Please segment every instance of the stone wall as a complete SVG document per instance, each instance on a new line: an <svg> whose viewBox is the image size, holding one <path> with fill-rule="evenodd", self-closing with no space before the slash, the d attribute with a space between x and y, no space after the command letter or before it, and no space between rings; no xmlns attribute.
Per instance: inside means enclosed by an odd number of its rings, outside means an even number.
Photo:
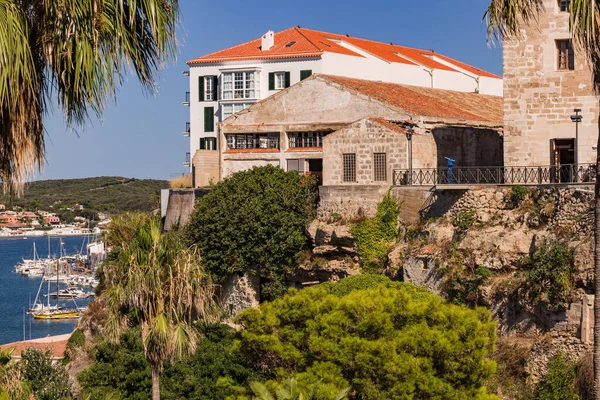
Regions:
<svg viewBox="0 0 600 400"><path fill-rule="evenodd" d="M596 144L597 136L598 101L593 94L590 71L582 54L576 51L574 71L557 70L557 49L556 40L569 39L569 12L560 12L557 0L545 0L544 4L546 11L539 19L538 23L522 29L522 37L505 40L503 45L504 57L504 144L505 164L514 166L551 165L551 138L575 138L575 127L570 118L575 107L582 109L583 120L579 127L579 163L592 163L595 159L595 152L591 147Z"/></svg>
<svg viewBox="0 0 600 400"><path fill-rule="evenodd" d="M219 152L215 150L197 150L192 159L194 184L195 188L210 186L211 184L219 181L220 172L219 157Z"/></svg>
<svg viewBox="0 0 600 400"><path fill-rule="evenodd" d="M164 219L164 229L168 231L177 226L181 229L182 227L186 225L194 208L196 200L206 194L211 189L205 188L207 189L173 189L169 190L168 201L166 208L166 215Z"/></svg>
<svg viewBox="0 0 600 400"><path fill-rule="evenodd" d="M225 311L231 319L247 308L257 307L259 304L260 279L257 275L246 273L241 276L237 274L232 274L227 281L221 288L221 301Z"/></svg>
<svg viewBox="0 0 600 400"><path fill-rule="evenodd" d="M362 119L325 137L323 141L323 184L328 186L333 185L377 185L390 186L393 182L393 170L407 168L407 139L405 134L390 129L367 119ZM356 182L344 182L343 154L352 153L356 155ZM374 181L374 153L386 153L386 181Z"/></svg>
<svg viewBox="0 0 600 400"><path fill-rule="evenodd" d="M489 129L481 129L461 127L439 127L431 130L435 143L435 147L434 151L429 150L429 154L422 155L430 157L436 156L437 162L433 165L436 167L445 167L447 163L446 157L454 159L456 161L455 165L460 167L479 166L499 166L503 165L503 138L497 131Z"/></svg>

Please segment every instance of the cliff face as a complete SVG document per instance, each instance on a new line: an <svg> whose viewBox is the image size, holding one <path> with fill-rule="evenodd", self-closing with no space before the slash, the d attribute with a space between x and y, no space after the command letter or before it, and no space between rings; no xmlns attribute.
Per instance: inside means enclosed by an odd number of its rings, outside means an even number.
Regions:
<svg viewBox="0 0 600 400"><path fill-rule="evenodd" d="M496 187L477 190L435 192L418 223L400 223L401 237L396 244L392 244L386 261L386 274L422 286L454 302L489 308L498 322L499 340L517 342L528 354L525 367L529 379L536 380L544 373L548 360L559 351L567 352L576 361L593 347L593 193L590 188L552 188ZM331 216L320 213L321 220L313 223L310 230L315 247L308 268L315 280L335 279L360 272L358 254L350 232L354 222L342 222L345 216L336 214ZM315 263L322 253L327 256Z"/></svg>

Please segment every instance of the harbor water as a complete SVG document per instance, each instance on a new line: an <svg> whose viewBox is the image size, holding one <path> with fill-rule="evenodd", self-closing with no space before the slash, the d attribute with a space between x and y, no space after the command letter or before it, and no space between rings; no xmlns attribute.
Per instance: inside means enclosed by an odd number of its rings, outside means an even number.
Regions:
<svg viewBox="0 0 600 400"><path fill-rule="evenodd" d="M35 241L37 253L40 258L55 257L59 255L61 238L67 255L73 255L81 252L85 254L88 238L81 236L60 237L47 237L25 238L0 238L0 345L11 342L64 334L72 332L77 324L77 320L36 320L30 315L25 314L29 306L34 300L42 278L22 276L14 271L14 267L24 259L33 259L33 245ZM74 306L73 301L60 299L61 303L70 306ZM84 306L90 301L76 300L78 307Z"/></svg>

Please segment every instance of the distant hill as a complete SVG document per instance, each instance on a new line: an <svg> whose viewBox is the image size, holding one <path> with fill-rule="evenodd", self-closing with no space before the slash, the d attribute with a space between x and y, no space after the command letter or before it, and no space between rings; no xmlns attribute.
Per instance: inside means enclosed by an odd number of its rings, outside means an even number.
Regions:
<svg viewBox="0 0 600 400"><path fill-rule="evenodd" d="M164 180L139 179L118 177L97 177L93 178L35 181L26 185L23 197L11 199L0 192L0 204L19 206L32 210L41 209L50 211L70 207L76 204L84 205L88 209L113 214L128 211L150 211L158 207L159 189L169 188L169 182Z"/></svg>

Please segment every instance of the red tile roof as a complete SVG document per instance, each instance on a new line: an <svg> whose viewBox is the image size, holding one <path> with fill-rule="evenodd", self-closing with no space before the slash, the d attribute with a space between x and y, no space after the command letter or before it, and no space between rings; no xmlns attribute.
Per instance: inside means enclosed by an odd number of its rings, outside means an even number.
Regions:
<svg viewBox="0 0 600 400"><path fill-rule="evenodd" d="M264 52L261 48L261 38L190 60L188 64L195 64L242 60L282 59L304 57L319 57L326 52L341 54L358 57L364 57L357 52L362 51L389 62L416 65L420 64L429 68L453 71L458 70L433 59L434 56L476 75L497 78L498 76L452 59L430 50L423 50L342 35L295 27L274 34L274 47ZM355 47L357 51L341 45L342 41L351 47ZM294 42L291 46L287 45Z"/></svg>
<svg viewBox="0 0 600 400"><path fill-rule="evenodd" d="M386 120L383 118L368 118L368 120L386 128L392 131L402 134L406 134L406 129L398 125Z"/></svg>
<svg viewBox="0 0 600 400"><path fill-rule="evenodd" d="M20 358L22 352L29 348L35 348L44 351L49 350L52 356L56 358L63 358L66 350L69 335L62 335L58 336L11 343L0 346L0 350L5 350L14 349L11 356Z"/></svg>
<svg viewBox="0 0 600 400"><path fill-rule="evenodd" d="M394 106L416 116L477 122L493 123L499 126L503 124L503 97L429 88L350 78L328 75L314 74L310 79L319 79L338 84L348 89L353 90L374 99Z"/></svg>

